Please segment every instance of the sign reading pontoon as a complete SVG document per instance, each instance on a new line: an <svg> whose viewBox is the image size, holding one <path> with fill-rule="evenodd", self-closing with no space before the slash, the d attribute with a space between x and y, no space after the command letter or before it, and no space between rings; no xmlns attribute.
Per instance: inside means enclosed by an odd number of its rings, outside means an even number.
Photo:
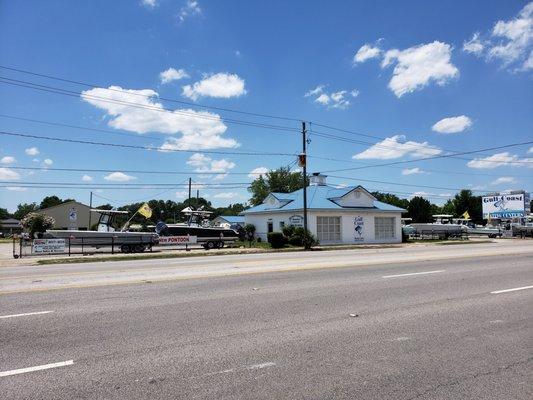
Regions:
<svg viewBox="0 0 533 400"><path fill-rule="evenodd" d="M159 245L181 245L196 244L197 242L197 236L160 236L159 239Z"/></svg>

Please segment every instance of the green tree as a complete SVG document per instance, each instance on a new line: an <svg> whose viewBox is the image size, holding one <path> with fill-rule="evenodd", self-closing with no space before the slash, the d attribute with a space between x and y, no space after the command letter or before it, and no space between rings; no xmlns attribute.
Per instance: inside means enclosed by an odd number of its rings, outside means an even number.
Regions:
<svg viewBox="0 0 533 400"><path fill-rule="evenodd" d="M13 215L14 218L20 220L25 216L31 212L35 211L38 208L36 203L22 203L17 206L17 209Z"/></svg>
<svg viewBox="0 0 533 400"><path fill-rule="evenodd" d="M415 196L410 200L408 208L409 213L409 217L412 218L412 222L417 223L432 222L432 205L429 201L424 198L419 196Z"/></svg>
<svg viewBox="0 0 533 400"><path fill-rule="evenodd" d="M260 205L270 192L289 193L303 188L302 175L300 172L292 172L289 167L281 167L277 169L267 172L264 176L262 175L255 179L251 184L248 190L252 195L250 202L253 206ZM306 179L306 184L308 184L308 179Z"/></svg>
<svg viewBox="0 0 533 400"><path fill-rule="evenodd" d="M54 196L48 196L44 198L43 199L40 204L39 207L41 209L47 208L62 204L63 202L64 201L57 196L53 195Z"/></svg>
<svg viewBox="0 0 533 400"><path fill-rule="evenodd" d="M482 201L481 196L474 196L471 190L464 189L457 193L451 201L453 202L454 215L459 217L460 216L467 211L471 219L476 223L483 223L482 212Z"/></svg>
<svg viewBox="0 0 533 400"><path fill-rule="evenodd" d="M394 194L377 192L372 192L372 195L379 201L398 207L406 209L408 209L409 204L409 200L405 199L402 199L395 195Z"/></svg>
<svg viewBox="0 0 533 400"><path fill-rule="evenodd" d="M7 209L3 208L0 208L0 219L6 219L10 217L10 214Z"/></svg>

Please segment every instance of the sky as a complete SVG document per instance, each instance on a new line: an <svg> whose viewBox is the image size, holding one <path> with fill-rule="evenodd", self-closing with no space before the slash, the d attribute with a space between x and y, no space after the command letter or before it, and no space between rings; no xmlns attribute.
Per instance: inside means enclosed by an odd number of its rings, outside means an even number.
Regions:
<svg viewBox="0 0 533 400"><path fill-rule="evenodd" d="M470 188L476 194L513 189L533 189L533 143L448 157L456 152L466 152L533 141L533 3L522 1L371 1L281 1L133 0L80 2L76 1L0 1L0 206L13 211L20 202L39 202L46 194L88 202L92 190L95 205L109 203L116 206L154 198L182 201L187 195L186 181L191 176L196 190L218 207L250 199L245 186L261 173L284 165L297 170L295 155L301 152L301 121L308 121L308 172L324 172L332 186L362 185L369 190L387 191L407 198L419 194L440 205L460 188Z"/></svg>

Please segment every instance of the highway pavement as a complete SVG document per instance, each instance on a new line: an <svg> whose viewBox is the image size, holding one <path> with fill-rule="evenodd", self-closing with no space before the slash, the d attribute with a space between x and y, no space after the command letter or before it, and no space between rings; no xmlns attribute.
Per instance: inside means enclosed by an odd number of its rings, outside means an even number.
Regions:
<svg viewBox="0 0 533 400"><path fill-rule="evenodd" d="M398 249L237 256L33 267L0 268L0 397L7 399L484 399L533 399L533 241L490 248L484 244L429 247L415 252Z"/></svg>

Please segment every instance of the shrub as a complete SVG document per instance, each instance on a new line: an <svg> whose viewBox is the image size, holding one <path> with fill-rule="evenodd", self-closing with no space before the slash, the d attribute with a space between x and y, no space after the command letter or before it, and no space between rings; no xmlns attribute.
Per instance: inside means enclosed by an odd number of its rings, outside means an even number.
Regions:
<svg viewBox="0 0 533 400"><path fill-rule="evenodd" d="M283 227L282 231L284 235L288 238L289 238L294 235L295 230L295 226L291 225L287 225Z"/></svg>
<svg viewBox="0 0 533 400"><path fill-rule="evenodd" d="M268 233L267 237L270 244L272 248L280 248L284 247L287 241L286 237L280 232L270 232L272 233Z"/></svg>
<svg viewBox="0 0 533 400"><path fill-rule="evenodd" d="M41 213L31 212L24 217L21 221L22 226L27 230L32 239L36 233L42 233L54 226L55 222L54 218L45 215Z"/></svg>
<svg viewBox="0 0 533 400"><path fill-rule="evenodd" d="M293 234L289 238L289 243L294 246L299 246L310 247L314 246L318 244L318 240L307 230L307 231L302 227L295 227Z"/></svg>
<svg viewBox="0 0 533 400"><path fill-rule="evenodd" d="M245 224L243 228L246 234L247 239L249 240L253 240L253 239L256 229L255 225L251 224Z"/></svg>

